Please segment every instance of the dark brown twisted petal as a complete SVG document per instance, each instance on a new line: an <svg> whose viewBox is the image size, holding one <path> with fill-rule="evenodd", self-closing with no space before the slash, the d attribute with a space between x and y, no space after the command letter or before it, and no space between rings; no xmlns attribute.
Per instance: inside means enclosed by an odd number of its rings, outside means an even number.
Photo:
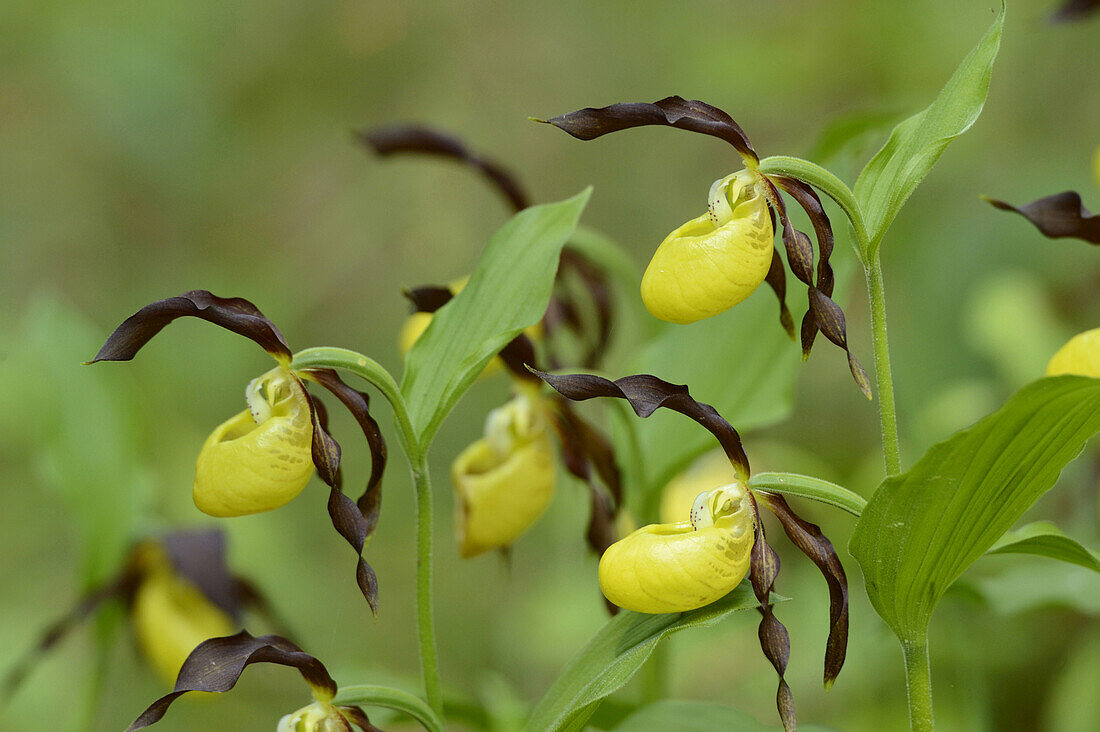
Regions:
<svg viewBox="0 0 1100 732"><path fill-rule="evenodd" d="M372 467L365 491L357 501L353 501L342 492L338 473L332 482L326 481L330 487L328 509L334 528L357 551L357 582L373 613L377 613L378 584L375 573L362 556L366 541L373 533L377 525L380 512L381 484L387 458L386 446L378 424L369 413L369 397L344 383L335 372L329 369L307 369L300 373L326 388L337 397L351 413L361 427L371 452Z"/></svg>
<svg viewBox="0 0 1100 732"><path fill-rule="evenodd" d="M207 599L227 613L235 622L239 622L243 604L236 578L231 574L227 563L226 540L224 532L219 529L177 531L165 535L162 541L166 554L176 573L196 586Z"/></svg>
<svg viewBox="0 0 1100 732"><path fill-rule="evenodd" d="M33 646L13 665L4 678L0 693L0 703L5 703L13 696L28 674L47 652L65 637L104 602L118 597L129 601L142 577L141 569L132 562L118 574L102 584L87 591L70 611L48 627Z"/></svg>
<svg viewBox="0 0 1100 732"><path fill-rule="evenodd" d="M656 125L673 127L720 138L734 146L741 155L754 161L760 160L742 128L723 110L697 100L685 100L678 96L671 96L653 103L619 103L600 108L585 108L546 120L538 120L552 125L581 140L591 140L606 134L635 127Z"/></svg>
<svg viewBox="0 0 1100 732"><path fill-rule="evenodd" d="M89 364L104 361L130 361L141 348L167 325L177 318L188 316L200 318L250 339L280 361L290 361L291 351L280 331L254 304L242 298L220 298L204 290L196 290L146 305L118 326Z"/></svg>
<svg viewBox="0 0 1100 732"><path fill-rule="evenodd" d="M381 156L405 153L429 154L457 160L485 175L499 192L504 196L516 212L529 206L529 199L516 178L502 166L475 153L461 140L453 136L427 127L416 125L395 125L357 132L357 138Z"/></svg>
<svg viewBox="0 0 1100 732"><path fill-rule="evenodd" d="M182 695L190 691L225 692L233 688L247 666L256 663L273 663L298 669L319 700L329 701L336 695L337 685L319 660L303 651L291 641L276 635L254 637L245 630L235 635L207 640L194 649L185 661L181 669L173 691L154 702L127 728L128 732L149 726L160 720L174 701Z"/></svg>
<svg viewBox="0 0 1100 732"><path fill-rule="evenodd" d="M842 667L845 659L849 624L848 591L846 576L838 555L832 543L824 536L819 527L798 517L782 496L759 492L755 496L777 516L787 535L794 545L810 558L823 574L830 591L830 627L825 654L824 683L826 688L831 687Z"/></svg>
<svg viewBox="0 0 1100 732"><path fill-rule="evenodd" d="M339 706L337 708L346 719L357 726L364 732L382 732L382 730L371 723L364 711L360 707L352 706Z"/></svg>
<svg viewBox="0 0 1100 732"><path fill-rule="evenodd" d="M580 359L580 365L590 369L600 362L610 342L614 317L612 293L604 272L581 253L567 247L562 252L557 279L560 280L566 271L575 271L583 283L594 308L596 317L595 332L588 349ZM579 338L585 339L584 325L576 305L562 295L557 295L552 301L552 305L556 304L563 309L565 316L563 320Z"/></svg>
<svg viewBox="0 0 1100 732"><path fill-rule="evenodd" d="M1080 195L1073 191L1068 191L1035 200L1018 208L1003 201L982 196L985 200L998 209L1017 213L1025 217L1044 235L1049 238L1076 238L1094 244L1100 244L1100 215L1091 214L1084 206Z"/></svg>
<svg viewBox="0 0 1100 732"><path fill-rule="evenodd" d="M586 374L555 375L536 371L536 374L564 396L577 402L598 397L612 397L626 400L638 416L645 418L662 407L676 411L693 419L711 432L717 439L740 477L746 480L750 473L748 460L745 454L739 434L711 405L699 402L692 398L686 385L675 385L651 375L632 375L613 381L594 375Z"/></svg>
<svg viewBox="0 0 1100 732"><path fill-rule="evenodd" d="M537 381L528 367L536 367L537 363L534 345L529 337L521 332L501 350L498 354L510 373L517 379L529 381Z"/></svg>
<svg viewBox="0 0 1100 732"><path fill-rule="evenodd" d="M765 280L775 293L780 305L780 323L789 336L793 339L794 335L793 319L786 303L786 272L781 255L778 249L773 249L773 257Z"/></svg>
<svg viewBox="0 0 1100 732"><path fill-rule="evenodd" d="M818 196L812 188L800 180L783 176L771 176L772 180L792 197L806 212L814 228L818 246L818 262L816 287L827 296L832 297L834 285L834 274L830 261L834 246L834 238L831 224ZM802 350L805 355L810 352L818 330L817 322L812 315L812 311L808 311L802 322L801 329Z"/></svg>
<svg viewBox="0 0 1100 732"><path fill-rule="evenodd" d="M413 312L434 313L455 297L449 287L433 285L428 285L402 291L404 296L409 299L413 307Z"/></svg>
<svg viewBox="0 0 1100 732"><path fill-rule="evenodd" d="M872 398L871 386L867 374L860 363L851 352L846 341L846 328L844 314L840 307L830 298L816 288L810 288L810 306L817 326L828 339L846 352L851 373L861 391L868 400Z"/></svg>
<svg viewBox="0 0 1100 732"><path fill-rule="evenodd" d="M311 457L320 477L328 485L342 485L342 478L340 470L341 454L341 448L339 444L328 432L328 415L326 409L321 401L312 397L307 391L307 398L311 411L311 425L313 429L311 443Z"/></svg>
<svg viewBox="0 0 1100 732"><path fill-rule="evenodd" d="M1060 23L1071 22L1084 19L1099 9L1100 9L1100 0L1069 0L1063 4L1049 16L1050 23Z"/></svg>
<svg viewBox="0 0 1100 732"><path fill-rule="evenodd" d="M774 614L770 596L780 569L780 561L778 556L767 542L755 495L750 492L754 516L754 543L750 556L750 582L760 605L758 609L762 616L758 631L758 635L762 650L779 676L776 703L785 731L789 732L797 727L792 693L784 677L789 658L790 646L789 635L785 627Z"/></svg>

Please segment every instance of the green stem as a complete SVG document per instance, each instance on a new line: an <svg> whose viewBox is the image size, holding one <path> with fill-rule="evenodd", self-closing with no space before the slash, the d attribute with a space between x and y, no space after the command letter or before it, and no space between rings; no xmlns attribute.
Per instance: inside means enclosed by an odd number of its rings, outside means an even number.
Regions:
<svg viewBox="0 0 1100 732"><path fill-rule="evenodd" d="M386 398L393 408L402 448L410 464L416 493L417 515L416 525L417 575L416 584L418 636L422 674L427 702L440 720L444 719L442 696L438 665L434 625L432 575L432 496L425 448L419 444L402 394L394 379L382 366L370 358L351 350L331 347L319 347L304 350L295 355L291 365L293 369L327 368L345 370L373 384Z"/></svg>
<svg viewBox="0 0 1100 732"><path fill-rule="evenodd" d="M883 278L880 260L876 255L865 267L867 279L873 338L873 346L876 371L880 424L886 473L888 477L896 475L901 471L900 449L894 392L887 335L885 294Z"/></svg>
<svg viewBox="0 0 1100 732"><path fill-rule="evenodd" d="M925 636L911 641L903 641L902 645L904 655L907 691L911 731L916 732L930 732L934 729L930 665L927 640Z"/></svg>
<svg viewBox="0 0 1100 732"><path fill-rule="evenodd" d="M430 480L426 456L420 456L419 460L411 467L416 491L417 517L416 545L417 549L416 584L416 608L421 667L427 702L439 718L444 719L443 701L438 664L433 611L432 563L432 498Z"/></svg>

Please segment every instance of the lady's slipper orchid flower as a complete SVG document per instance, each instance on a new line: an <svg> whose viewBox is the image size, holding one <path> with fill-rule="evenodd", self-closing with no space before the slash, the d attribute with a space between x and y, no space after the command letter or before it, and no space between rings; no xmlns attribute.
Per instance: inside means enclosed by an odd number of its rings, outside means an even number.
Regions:
<svg viewBox="0 0 1100 732"><path fill-rule="evenodd" d="M4 687L11 693L36 661L107 600L121 599L125 607L141 654L169 687L173 684L187 656L201 643L210 638L229 634L239 627L244 610L256 610L276 627L281 626L266 600L250 582L231 573L227 566L224 534L217 530L173 532L158 540L148 539L135 545L120 570L111 578L87 593L69 614L51 626L27 656L10 671Z"/></svg>
<svg viewBox="0 0 1100 732"><path fill-rule="evenodd" d="M705 606L723 597L735 588L748 574L754 538L754 515L751 499L744 484L737 482L699 495L691 506L691 521L648 525L637 530L609 547L602 556L599 566L600 586L606 598L621 608L646 613L669 613L686 611Z"/></svg>
<svg viewBox="0 0 1100 732"><path fill-rule="evenodd" d="M1076 335L1054 354L1048 364L1046 372L1046 376L1071 375L1076 375L1100 378L1100 327Z"/></svg>
<svg viewBox="0 0 1100 732"><path fill-rule="evenodd" d="M464 449L452 464L452 477L459 504L456 514L456 532L462 558L470 558L490 550L508 547L540 517L552 500L555 486L554 453L546 407L536 390L524 389L507 404L492 411L486 419L484 436Z"/></svg>
<svg viewBox="0 0 1100 732"><path fill-rule="evenodd" d="M252 303L240 298L221 298L201 289L149 304L118 326L91 362L131 360L143 346L173 320L186 315L206 320L254 341L276 360L278 366L252 381L246 390L247 408L215 429L201 448L197 462L193 494L197 508L216 517L237 516L275 509L299 495L315 469L330 488L328 510L335 529L358 553L356 580L373 613L377 608L377 581L372 569L362 558L363 547L377 524L381 497L381 479L386 459L385 445L377 423L369 413L369 397L345 384L334 371L325 369L291 369L292 353L279 329ZM356 502L341 491L340 446L327 432L327 417L323 404L306 390L305 380L324 386L352 413L366 437L371 452L372 468L365 492Z"/></svg>
<svg viewBox="0 0 1100 732"><path fill-rule="evenodd" d="M296 668L310 687L315 703L283 718L277 729L298 732L353 732L353 725L366 732L378 732L361 708L353 706L338 706L333 704L338 686L322 663L287 639L276 635L254 637L244 630L235 635L210 639L195 648L182 665L173 691L154 702L126 730L130 732L150 726L160 720L174 701L185 693L196 691L209 692L225 692L232 689L247 666L256 663L270 663Z"/></svg>
<svg viewBox="0 0 1100 732"><path fill-rule="evenodd" d="M560 329L570 332L582 348L581 355L569 361L591 368L597 364L610 343L613 308L611 295L603 269L568 242L562 252L553 295L543 320L525 330L525 336L536 342L547 340ZM419 125L384 126L357 134L365 147L382 157L407 154L425 154L456 161L484 176L516 213L530 206L530 198L515 176L503 166L471 149L461 140L451 135ZM399 346L403 356L431 322L430 315L444 305L464 287L468 276L444 286L422 286L405 293L413 305L413 311L400 333ZM588 302L582 304L568 285L571 277L576 279ZM495 374L502 366L501 359L493 359L487 365L481 376ZM586 305L592 316L585 318Z"/></svg>
<svg viewBox="0 0 1100 732"><path fill-rule="evenodd" d="M830 629L826 647L824 676L826 688L832 684L844 663L848 626L847 579L834 547L817 526L800 519L781 496L748 488L749 466L738 432L710 406L692 398L686 386L672 384L650 375L632 375L613 381L590 374L555 375L535 372L564 397L577 402L600 397L625 399L639 417L648 417L661 407L683 413L713 433L732 466L736 481L701 493L693 504L689 522L644 527L608 549L600 566L600 582L610 600L641 612L675 612L703 606L731 590L747 573L763 615L759 631L762 649L780 677L777 704L785 729L795 728L793 698L784 677L789 655L789 638L785 628L774 615L769 598L779 571L779 558L767 542L758 507L762 503L776 515L790 540L815 563L825 578L830 590Z"/></svg>
<svg viewBox="0 0 1100 732"><path fill-rule="evenodd" d="M724 111L702 102L673 96L651 103L620 103L601 108L585 108L544 121L580 140L590 140L625 129L651 125L668 126L724 139L735 148L745 167L713 184L708 197L708 212L674 230L657 249L641 283L642 298L653 316L676 323L689 323L721 313L747 298L762 282L768 282L779 299L781 324L793 338L793 322L785 301L786 277L781 256L772 244L775 216L780 220L788 264L795 276L807 287L808 309L801 323L801 344L804 357L808 355L819 331L846 352L852 376L863 393L871 399L870 383L865 371L848 347L843 310L833 301L834 275L829 261L833 247L833 232L818 195L808 183L792 177L760 172L758 156L741 127ZM809 215L818 244L818 265L815 279L814 250L808 235L792 226L780 190L785 191Z"/></svg>

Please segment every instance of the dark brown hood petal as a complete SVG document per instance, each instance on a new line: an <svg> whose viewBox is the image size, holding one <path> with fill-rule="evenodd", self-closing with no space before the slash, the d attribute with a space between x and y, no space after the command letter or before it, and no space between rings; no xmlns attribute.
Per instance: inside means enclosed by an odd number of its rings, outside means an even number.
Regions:
<svg viewBox="0 0 1100 732"><path fill-rule="evenodd" d="M238 584L228 568L225 533L220 529L176 531L165 535L162 541L165 551L176 573L193 584L214 604L222 609L236 622L240 620L242 605Z"/></svg>
<svg viewBox="0 0 1100 732"><path fill-rule="evenodd" d="M427 285L409 289L405 289L402 294L411 302L414 312L434 313L454 298L454 294L448 287L435 285Z"/></svg>
<svg viewBox="0 0 1100 732"><path fill-rule="evenodd" d="M487 177L499 193L503 195L514 210L518 211L529 207L529 199L514 175L498 164L475 153L457 137L426 127L417 125L394 125L358 132L356 138L382 156L406 153L429 154L458 160Z"/></svg>
<svg viewBox="0 0 1100 732"><path fill-rule="evenodd" d="M613 381L591 374L556 375L535 371L536 374L564 396L575 401L582 401L598 397L612 397L626 400L638 416L645 418L662 406L690 417L707 429L715 436L738 473L745 480L750 473L748 460L745 454L739 434L712 406L697 401L691 397L687 385L675 385L651 375L632 375Z"/></svg>
<svg viewBox="0 0 1100 732"><path fill-rule="evenodd" d="M998 209L1017 213L1025 217L1044 235L1049 238L1076 238L1094 244L1100 244L1100 215L1093 215L1084 207L1080 195L1073 191L1068 191L1035 200L1018 208L1003 201L982 196L985 200Z"/></svg>
<svg viewBox="0 0 1100 732"><path fill-rule="evenodd" d="M733 145L740 154L755 161L759 158L741 127L726 112L698 100L685 100L678 96L671 96L653 103L620 103L601 108L585 108L546 120L550 124L581 140L591 140L606 134L635 127L655 125L668 126L717 137Z"/></svg>
<svg viewBox="0 0 1100 732"><path fill-rule="evenodd" d="M292 354L281 332L254 304L242 298L220 298L204 290L196 290L146 305L116 328L90 363L102 361L130 361L143 346L173 320L186 316L196 317L213 323L252 340L274 357L282 361L289 361Z"/></svg>
<svg viewBox="0 0 1100 732"><path fill-rule="evenodd" d="M1100 9L1100 0L1069 0L1063 4L1049 16L1050 23L1060 23L1071 22L1084 19L1099 9Z"/></svg>
<svg viewBox="0 0 1100 732"><path fill-rule="evenodd" d="M336 695L337 685L319 660L303 651L291 641L275 635L253 637L245 630L235 635L207 640L194 649L183 664L173 691L157 700L144 711L126 731L130 732L146 727L160 720L174 701L183 694L191 691L226 692L234 687L246 666L255 663L272 663L296 668L314 690L315 695L331 700Z"/></svg>
<svg viewBox="0 0 1100 732"><path fill-rule="evenodd" d="M849 624L848 591L846 576L838 555L832 543L824 536L819 527L798 517L782 496L758 492L757 499L765 505L777 516L787 535L795 546L810 558L823 574L828 585L830 594L830 626L825 657L824 683L826 688L831 687L842 667L845 659Z"/></svg>

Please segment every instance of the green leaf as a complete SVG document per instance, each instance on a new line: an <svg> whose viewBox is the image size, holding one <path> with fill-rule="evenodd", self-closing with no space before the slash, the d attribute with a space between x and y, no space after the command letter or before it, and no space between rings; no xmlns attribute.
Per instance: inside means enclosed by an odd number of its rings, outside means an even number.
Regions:
<svg viewBox="0 0 1100 732"><path fill-rule="evenodd" d="M727 730L731 732L772 732L779 729L762 724L748 713L717 703L695 701L663 700L642 707L633 713L615 728L615 732L666 732L673 729L682 732L712 732L716 730ZM800 725L798 729L804 732L824 732L826 728L814 725Z"/></svg>
<svg viewBox="0 0 1100 732"><path fill-rule="evenodd" d="M530 207L518 213L492 237L468 284L459 295L438 311L406 357L406 366L401 388L408 404L411 422L423 450L450 410L492 357L525 328L539 321L544 314L550 295L562 246L573 233L591 192L591 188L562 202Z"/></svg>
<svg viewBox="0 0 1100 732"><path fill-rule="evenodd" d="M903 641L923 641L933 609L948 587L1004 534L1040 496L1052 487L1063 467L1081 451L1087 439L1100 429L1100 380L1073 376L1039 379L1018 392L998 411L931 448L910 471L883 482L865 508L848 546L863 570L867 591L874 608Z"/></svg>
<svg viewBox="0 0 1100 732"><path fill-rule="evenodd" d="M1005 10L1002 4L1002 10L983 38L962 62L933 103L921 112L905 120L895 127L886 143L864 168L855 186L855 195L861 206L870 237L870 246L864 261L873 261L882 237L905 202L951 142L968 129L978 118L985 102L993 64L1000 45Z"/></svg>
<svg viewBox="0 0 1100 732"><path fill-rule="evenodd" d="M443 725L433 710L419 697L396 688L372 685L354 685L340 688L333 703L339 705L357 705L381 707L401 712L418 721L422 727L430 732L443 732Z"/></svg>
<svg viewBox="0 0 1100 732"><path fill-rule="evenodd" d="M748 483L751 488L783 495L811 499L841 509L859 518L868 501L854 492L827 481L809 476L790 473L763 472L752 475Z"/></svg>
<svg viewBox="0 0 1100 732"><path fill-rule="evenodd" d="M1100 561L1096 554L1065 534L1052 523L1045 521L1038 521L1007 533L996 542L986 554L1030 554L1046 557L1081 566L1100 573Z"/></svg>
<svg viewBox="0 0 1100 732"><path fill-rule="evenodd" d="M525 729L534 732L581 729L603 699L626 684L644 663L658 643L665 637L688 628L713 625L736 611L752 609L760 605L746 581L722 599L703 608L683 613L650 615L625 610L609 621L566 667L534 709ZM772 594L771 601L783 600Z"/></svg>

